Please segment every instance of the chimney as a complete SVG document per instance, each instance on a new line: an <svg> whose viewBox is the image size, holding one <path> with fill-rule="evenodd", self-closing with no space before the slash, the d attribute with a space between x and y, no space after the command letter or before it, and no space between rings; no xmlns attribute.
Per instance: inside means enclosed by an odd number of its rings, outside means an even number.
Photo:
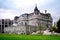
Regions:
<svg viewBox="0 0 60 40"><path fill-rule="evenodd" d="M45 10L45 15L47 12L47 10Z"/></svg>

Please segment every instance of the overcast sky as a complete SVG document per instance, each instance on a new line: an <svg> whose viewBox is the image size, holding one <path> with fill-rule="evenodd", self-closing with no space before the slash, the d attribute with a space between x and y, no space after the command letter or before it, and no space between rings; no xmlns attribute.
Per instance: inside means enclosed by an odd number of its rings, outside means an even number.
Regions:
<svg viewBox="0 0 60 40"><path fill-rule="evenodd" d="M51 13L52 17L53 17L53 21L57 22L56 21L60 18L60 0L0 0L0 19L8 19L6 18L10 19L14 19L14 16L20 16L22 14L26 13L30 13L34 11L35 5L36 3L38 8L41 12L44 12L44 10L47 10L47 12Z"/></svg>

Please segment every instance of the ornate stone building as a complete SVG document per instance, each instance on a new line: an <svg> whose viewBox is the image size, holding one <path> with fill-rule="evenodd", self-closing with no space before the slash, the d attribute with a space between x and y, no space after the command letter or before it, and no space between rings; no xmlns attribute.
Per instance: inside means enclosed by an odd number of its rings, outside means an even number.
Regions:
<svg viewBox="0 0 60 40"><path fill-rule="evenodd" d="M13 23L13 21L9 19L0 19L0 33L4 33L4 28L11 26Z"/></svg>
<svg viewBox="0 0 60 40"><path fill-rule="evenodd" d="M52 25L52 19L51 14L46 12L46 11L45 9L45 13L41 13L38 9L36 5L34 11L35 12L30 13L26 13L21 15L15 20L13 21L15 21L12 27L9 27L8 31L9 30L8 33L10 30L10 33L17 33L21 34L22 33L26 34L27 33L31 33L37 31L38 31L38 26L41 25L42 27L42 29L43 31L47 29L48 27L50 29ZM7 28L5 29L7 30ZM7 31L6 31L6 32L7 32Z"/></svg>

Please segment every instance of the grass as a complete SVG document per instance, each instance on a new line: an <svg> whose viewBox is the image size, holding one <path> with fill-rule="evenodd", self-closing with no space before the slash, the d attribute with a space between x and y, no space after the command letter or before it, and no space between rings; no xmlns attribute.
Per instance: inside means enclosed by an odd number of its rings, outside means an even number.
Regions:
<svg viewBox="0 0 60 40"><path fill-rule="evenodd" d="M0 34L0 40L60 40L60 36L56 35L24 35L12 34Z"/></svg>

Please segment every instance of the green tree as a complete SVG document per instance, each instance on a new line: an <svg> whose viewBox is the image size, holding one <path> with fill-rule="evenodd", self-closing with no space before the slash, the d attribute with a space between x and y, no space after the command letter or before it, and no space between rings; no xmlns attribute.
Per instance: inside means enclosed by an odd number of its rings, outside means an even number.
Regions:
<svg viewBox="0 0 60 40"><path fill-rule="evenodd" d="M56 26L52 26L51 31L51 32L55 32L57 28Z"/></svg>
<svg viewBox="0 0 60 40"><path fill-rule="evenodd" d="M57 32L60 33L60 18L57 22Z"/></svg>
<svg viewBox="0 0 60 40"><path fill-rule="evenodd" d="M40 32L41 34L42 29L42 25L40 25L39 24L38 29Z"/></svg>
<svg viewBox="0 0 60 40"><path fill-rule="evenodd" d="M57 23L57 26L59 30L60 28L60 18Z"/></svg>

